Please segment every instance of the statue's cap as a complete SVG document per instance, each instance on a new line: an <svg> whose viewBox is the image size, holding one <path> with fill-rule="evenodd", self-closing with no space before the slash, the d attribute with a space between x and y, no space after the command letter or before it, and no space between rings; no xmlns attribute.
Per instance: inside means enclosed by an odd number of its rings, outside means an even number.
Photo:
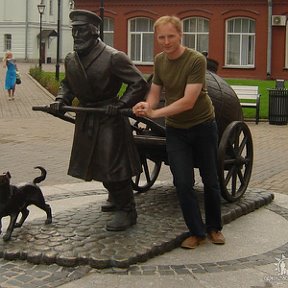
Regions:
<svg viewBox="0 0 288 288"><path fill-rule="evenodd" d="M77 9L76 10L72 10L69 15L69 16L71 20L71 24L72 26L81 25L91 24L97 26L102 23L102 21L100 17L97 14L87 10L83 10Z"/></svg>

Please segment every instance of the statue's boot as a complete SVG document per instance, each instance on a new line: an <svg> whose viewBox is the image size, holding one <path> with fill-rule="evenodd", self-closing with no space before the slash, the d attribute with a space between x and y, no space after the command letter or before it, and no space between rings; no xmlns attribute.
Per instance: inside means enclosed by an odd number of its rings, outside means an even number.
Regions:
<svg viewBox="0 0 288 288"><path fill-rule="evenodd" d="M111 212L116 211L116 206L112 198L112 196L110 192L108 190L108 198L105 203L101 207L101 211L104 212Z"/></svg>
<svg viewBox="0 0 288 288"><path fill-rule="evenodd" d="M118 182L103 183L106 189L108 189L109 193L112 197L116 210L113 216L111 221L106 224L106 229L109 231L121 231L125 230L133 225L135 225L137 221L137 214L136 210L133 190L131 184L130 178L129 180Z"/></svg>
<svg viewBox="0 0 288 288"><path fill-rule="evenodd" d="M112 220L107 223L106 226L106 230L111 231L123 231L137 223L137 214L136 209L129 211L119 210L114 213Z"/></svg>

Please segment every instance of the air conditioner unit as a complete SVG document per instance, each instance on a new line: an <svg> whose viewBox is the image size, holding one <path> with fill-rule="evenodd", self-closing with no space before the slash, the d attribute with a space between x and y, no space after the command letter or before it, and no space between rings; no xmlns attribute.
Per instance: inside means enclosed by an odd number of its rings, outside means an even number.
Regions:
<svg viewBox="0 0 288 288"><path fill-rule="evenodd" d="M272 26L285 26L286 24L286 18L288 18L284 15L272 15Z"/></svg>

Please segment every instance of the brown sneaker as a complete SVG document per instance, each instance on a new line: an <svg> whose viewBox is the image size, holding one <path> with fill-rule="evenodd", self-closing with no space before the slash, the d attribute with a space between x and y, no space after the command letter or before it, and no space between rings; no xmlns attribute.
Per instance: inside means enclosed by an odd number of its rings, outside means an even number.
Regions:
<svg viewBox="0 0 288 288"><path fill-rule="evenodd" d="M181 243L181 247L187 249L195 249L198 245L203 244L206 242L206 238L205 237L191 236L187 238Z"/></svg>
<svg viewBox="0 0 288 288"><path fill-rule="evenodd" d="M211 231L208 235L209 240L214 244L218 244L222 245L225 244L225 238L223 234L219 231Z"/></svg>

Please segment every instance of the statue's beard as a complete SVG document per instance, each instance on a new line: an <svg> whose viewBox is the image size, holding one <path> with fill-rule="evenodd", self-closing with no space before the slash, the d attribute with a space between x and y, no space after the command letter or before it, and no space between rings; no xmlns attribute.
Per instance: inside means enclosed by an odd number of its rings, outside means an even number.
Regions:
<svg viewBox="0 0 288 288"><path fill-rule="evenodd" d="M90 52L90 51L93 47L95 43L94 39L91 39L91 40L83 42L84 41L79 41L75 40L74 43L74 51L81 55L84 55Z"/></svg>

